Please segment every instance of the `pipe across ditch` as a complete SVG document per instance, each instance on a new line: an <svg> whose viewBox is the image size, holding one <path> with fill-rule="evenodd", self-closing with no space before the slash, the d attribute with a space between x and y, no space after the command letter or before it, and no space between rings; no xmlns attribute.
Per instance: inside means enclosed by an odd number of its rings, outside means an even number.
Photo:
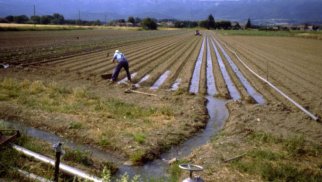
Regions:
<svg viewBox="0 0 322 182"><path fill-rule="evenodd" d="M90 175L80 170L73 167L67 165L63 163L60 163L59 167L60 169L61 170L67 173L84 179L96 182L102 182L102 179L92 175ZM35 159L48 164L55 166L55 160L54 160L50 158L34 152L20 146L13 144L11 144L14 149L22 153L27 156L35 158Z"/></svg>

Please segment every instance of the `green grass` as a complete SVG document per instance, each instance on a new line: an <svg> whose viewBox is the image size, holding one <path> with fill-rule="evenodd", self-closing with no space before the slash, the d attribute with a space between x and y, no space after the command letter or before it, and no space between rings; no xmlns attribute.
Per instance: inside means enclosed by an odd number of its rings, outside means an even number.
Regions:
<svg viewBox="0 0 322 182"><path fill-rule="evenodd" d="M144 134L142 133L134 133L133 136L134 139L137 143L142 144L145 142L146 138Z"/></svg>
<svg viewBox="0 0 322 182"><path fill-rule="evenodd" d="M85 111L90 112L109 113L113 114L113 118L124 120L125 119L134 119L147 117L159 113L170 116L174 113L168 108L162 108L158 110L154 108L144 108L131 104L126 103L115 99L102 100L99 98L88 92L86 88L80 87L72 89L61 88L54 83L45 84L40 81L31 82L26 80L21 82L17 80L5 78L0 83L0 101L9 101L26 106L32 109L36 109L43 110L47 112L56 112L72 114L76 114Z"/></svg>
<svg viewBox="0 0 322 182"><path fill-rule="evenodd" d="M254 175L260 175L264 181L310 181L314 182L322 179L322 172L318 165L314 166L313 165L307 166L301 162L309 159L313 161L315 156L320 162L319 158L322 154L321 148L305 140L303 136L297 136L286 138L276 137L271 134L262 132L254 132L247 136L248 142L253 145L255 144L259 148L251 149L244 157L232 162L231 166L240 171Z"/></svg>
<svg viewBox="0 0 322 182"><path fill-rule="evenodd" d="M90 167L94 165L93 160L91 160L90 155L90 153L89 152L85 152L78 150L70 150L72 151L68 151L63 155L63 159L67 161L71 161L82 164L86 166Z"/></svg>

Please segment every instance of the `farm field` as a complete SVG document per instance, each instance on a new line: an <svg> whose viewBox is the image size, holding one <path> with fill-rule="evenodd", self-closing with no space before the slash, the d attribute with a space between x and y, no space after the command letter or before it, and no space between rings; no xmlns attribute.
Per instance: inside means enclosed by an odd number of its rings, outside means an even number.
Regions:
<svg viewBox="0 0 322 182"><path fill-rule="evenodd" d="M188 158L192 163L203 165L206 169L202 174L208 181L226 179L231 180L238 179L247 180L252 179L260 181L267 179L260 172L238 169L244 162L230 164L222 163L221 158L227 159L242 153L254 153L254 146L258 150L274 150L284 152L279 145L284 143L265 143L264 149L260 147L262 140L255 140L256 136L262 135L287 141L291 138L298 137L310 144L296 146L305 151L298 159L307 158L307 163L299 164L286 157L280 159L291 166L300 165L300 169L304 171L311 165L310 172L314 173L313 177L320 175L319 166L322 162L318 157L321 153L321 148L317 148L314 154L308 147L322 144L321 123L314 121L293 105L273 89L250 73L230 50L234 50L245 63L262 77L266 78L293 99L317 116L322 116L322 53L322 41L318 40L290 37L229 36L213 31L203 31L201 36L194 36L191 30L151 31L77 30L74 31L53 31L49 36L47 32L0 32L0 63L9 63L9 68L0 70L1 77L0 90L0 119L17 121L26 125L53 133L78 143L87 144L115 154L123 162L129 161L133 164L141 164L159 157L166 150L192 137L206 127L209 112L205 107L206 95L226 100L229 113L229 117L218 136L209 143L194 151ZM128 58L134 83L138 87L135 91L157 95L149 96L138 93L123 93L132 86L120 82L112 85L100 77L104 73L112 73L115 66L111 61L115 49L121 50ZM119 76L119 80L125 79L123 70Z"/></svg>

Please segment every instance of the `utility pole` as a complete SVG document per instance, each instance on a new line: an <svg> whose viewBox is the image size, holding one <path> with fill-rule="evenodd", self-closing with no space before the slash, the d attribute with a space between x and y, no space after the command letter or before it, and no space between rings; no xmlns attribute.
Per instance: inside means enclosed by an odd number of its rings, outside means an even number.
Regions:
<svg viewBox="0 0 322 182"><path fill-rule="evenodd" d="M107 17L108 16L104 15L105 19L105 26L107 26Z"/></svg>
<svg viewBox="0 0 322 182"><path fill-rule="evenodd" d="M36 6L34 4L33 9L33 14L34 20L33 19L34 27L35 29L36 24L35 20L36 16L35 18L36 12Z"/></svg>
<svg viewBox="0 0 322 182"><path fill-rule="evenodd" d="M78 18L78 23L80 26L80 11L79 9Z"/></svg>
<svg viewBox="0 0 322 182"><path fill-rule="evenodd" d="M268 70L269 72L268 67L268 60L266 60L266 79L268 82L268 73L269 75Z"/></svg>

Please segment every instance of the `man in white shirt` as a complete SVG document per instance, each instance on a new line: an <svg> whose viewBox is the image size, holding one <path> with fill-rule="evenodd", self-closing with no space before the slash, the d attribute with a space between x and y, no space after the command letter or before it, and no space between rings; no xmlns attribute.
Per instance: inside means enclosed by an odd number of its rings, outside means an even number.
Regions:
<svg viewBox="0 0 322 182"><path fill-rule="evenodd" d="M123 53L118 50L116 50L112 60L113 64L115 60L119 63L118 64L114 70L113 74L112 75L112 82L115 82L116 81L120 71L121 71L122 68L124 68L127 74L127 77L130 82L131 82L131 75L129 71L129 65L127 60Z"/></svg>

